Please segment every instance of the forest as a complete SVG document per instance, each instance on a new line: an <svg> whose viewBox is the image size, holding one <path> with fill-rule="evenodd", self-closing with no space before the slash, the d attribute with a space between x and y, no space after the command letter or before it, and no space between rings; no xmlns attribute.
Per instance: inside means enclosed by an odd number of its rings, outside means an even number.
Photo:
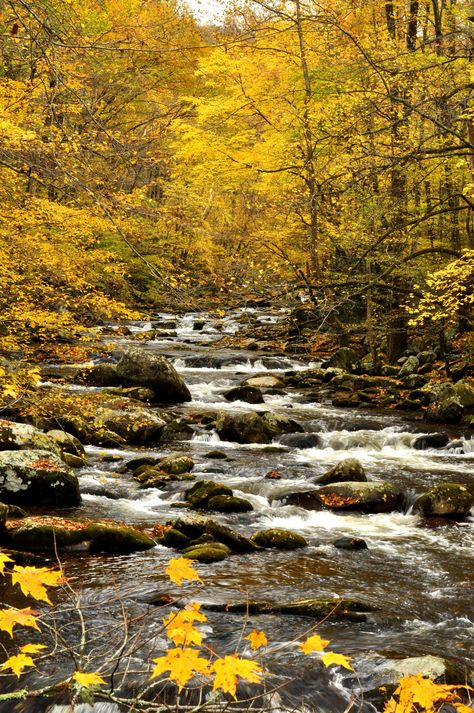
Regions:
<svg viewBox="0 0 474 713"><path fill-rule="evenodd" d="M0 713L98 713L242 710L325 713L428 713L473 711L472 590L474 410L474 6L471 0L229 0L217 16L190 8L184 0L0 0L0 576Z"/></svg>

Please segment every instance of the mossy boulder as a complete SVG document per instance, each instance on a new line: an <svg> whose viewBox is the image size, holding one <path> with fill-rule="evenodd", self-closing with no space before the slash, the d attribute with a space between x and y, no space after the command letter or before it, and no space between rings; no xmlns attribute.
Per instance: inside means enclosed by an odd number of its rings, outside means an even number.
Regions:
<svg viewBox="0 0 474 713"><path fill-rule="evenodd" d="M257 404L264 403L264 399L260 389L254 386L238 386L224 393L224 398L228 401L232 402L237 401L243 401L248 403Z"/></svg>
<svg viewBox="0 0 474 713"><path fill-rule="evenodd" d="M116 370L116 364L109 362L105 362L86 367L76 373L75 379L78 383L103 387L119 387L121 383L121 380Z"/></svg>
<svg viewBox="0 0 474 713"><path fill-rule="evenodd" d="M81 501L77 477L59 457L46 450L31 450L27 451L8 451L0 452L0 497L3 502L22 505L42 505L58 507L71 507L79 505Z"/></svg>
<svg viewBox="0 0 474 713"><path fill-rule="evenodd" d="M231 550L223 544L218 542L211 542L191 546L183 550L183 555L188 558L203 563L211 563L221 561L227 558L231 554Z"/></svg>
<svg viewBox="0 0 474 713"><path fill-rule="evenodd" d="M173 453L159 460L158 467L166 473L177 475L187 473L192 470L195 464L192 458L186 454L180 453Z"/></svg>
<svg viewBox="0 0 474 713"><path fill-rule="evenodd" d="M454 384L454 388L455 394L459 402L463 407L468 408L474 408L474 378L465 377Z"/></svg>
<svg viewBox="0 0 474 713"><path fill-rule="evenodd" d="M210 537L217 542L224 544L234 553L247 553L259 550L259 546L250 539L242 535L235 530L223 525L208 517L196 515L184 518L178 518L169 523L173 528L187 537L192 542L202 537Z"/></svg>
<svg viewBox="0 0 474 713"><path fill-rule="evenodd" d="M143 445L156 442L160 439L161 434L166 422L153 411L145 408L135 407L128 410L123 410L120 408L100 408L99 406L94 422L94 426L99 429L103 428L116 434L128 444L135 445Z"/></svg>
<svg viewBox="0 0 474 713"><path fill-rule="evenodd" d="M351 372L357 369L360 364L360 358L358 353L353 349L349 347L341 347L331 356L327 363L328 366L340 368L347 372Z"/></svg>
<svg viewBox="0 0 474 713"><path fill-rule="evenodd" d="M431 402L425 413L426 420L436 423L458 424L462 421L464 414L464 408L461 404L457 396L453 396L444 400Z"/></svg>
<svg viewBox="0 0 474 713"><path fill-rule="evenodd" d="M208 510L226 513L241 513L253 511L253 505L246 499L232 495L216 495L208 499L207 508Z"/></svg>
<svg viewBox="0 0 474 713"><path fill-rule="evenodd" d="M367 478L362 464L356 458L348 458L342 460L322 476L318 477L314 482L322 485L349 481L356 482L366 482Z"/></svg>
<svg viewBox="0 0 474 713"><path fill-rule="evenodd" d="M63 430L55 429L48 431L46 435L53 439L60 449L62 456L66 454L74 456L82 460L84 465L86 457L84 448L79 439Z"/></svg>
<svg viewBox="0 0 474 713"><path fill-rule="evenodd" d="M285 433L302 432L304 431L303 427L298 423L292 419L283 415L267 412L262 413L250 412L234 414L230 414L226 412L221 412L216 421L216 429L220 437L225 440L241 443L255 443L266 444L271 442L275 436Z"/></svg>
<svg viewBox="0 0 474 713"><path fill-rule="evenodd" d="M440 484L432 488L424 494L417 498L413 506L414 512L426 517L434 516L463 517L467 516L474 505L474 495L467 487L461 484L448 482Z"/></svg>
<svg viewBox="0 0 474 713"><path fill-rule="evenodd" d="M140 473L133 475L134 479L138 481L143 488L161 488L171 483L193 480L194 476L190 473L175 474L163 472L159 467L144 467L144 469L139 469Z"/></svg>
<svg viewBox="0 0 474 713"><path fill-rule="evenodd" d="M257 532L252 536L252 540L259 546L265 548L272 548L286 550L292 550L308 546L308 543L306 539L300 535L291 531L281 528L270 528L272 529L262 530Z"/></svg>
<svg viewBox="0 0 474 713"><path fill-rule="evenodd" d="M168 528L165 532L161 540L161 544L165 546L174 548L180 550L187 548L191 544L191 539L175 528Z"/></svg>
<svg viewBox="0 0 474 713"><path fill-rule="evenodd" d="M369 482L351 482L337 483L310 490L284 494L279 497L284 503L298 506L310 510L326 509L336 511L353 511L365 513L375 513L392 512L401 506L402 500L402 493L395 485L381 481L373 481Z"/></svg>
<svg viewBox="0 0 474 713"><path fill-rule="evenodd" d="M41 450L48 451L53 454L60 456L62 452L60 445L55 437L50 434L46 434L37 428L31 425L21 423L17 423L2 419L0 419L0 451L6 450L11 451L22 450Z"/></svg>
<svg viewBox="0 0 474 713"><path fill-rule="evenodd" d="M100 552L109 553L125 553L149 549L155 546L154 540L144 533L133 527L112 523L71 521L60 518L47 517L39 518L28 518L18 523L14 521L10 523L2 538L6 544L19 550L53 552L59 550Z"/></svg>
<svg viewBox="0 0 474 713"><path fill-rule="evenodd" d="M207 509L209 500L220 495L232 496L232 490L227 486L211 481L198 481L190 489L185 492L185 500L191 504L194 508L201 509Z"/></svg>
<svg viewBox="0 0 474 713"><path fill-rule="evenodd" d="M116 366L116 372L120 379L123 386L141 386L151 389L160 403L179 403L191 400L191 394L183 379L166 358L140 348L131 348L126 351Z"/></svg>
<svg viewBox="0 0 474 713"><path fill-rule="evenodd" d="M180 419L174 419L164 426L161 436L161 442L186 441L191 440L194 434L194 429L186 422Z"/></svg>

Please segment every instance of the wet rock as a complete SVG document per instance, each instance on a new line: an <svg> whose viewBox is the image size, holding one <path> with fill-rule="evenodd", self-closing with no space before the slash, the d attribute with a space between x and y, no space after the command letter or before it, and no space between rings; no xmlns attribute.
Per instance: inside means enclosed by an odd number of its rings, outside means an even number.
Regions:
<svg viewBox="0 0 474 713"><path fill-rule="evenodd" d="M158 463L159 469L167 473L177 475L190 472L194 466L194 462L192 458L186 454L180 453L173 453L160 459Z"/></svg>
<svg viewBox="0 0 474 713"><path fill-rule="evenodd" d="M399 377L403 378L415 373L420 365L419 359L415 356L408 356L404 362L399 371Z"/></svg>
<svg viewBox="0 0 474 713"><path fill-rule="evenodd" d="M417 513L425 517L434 516L463 517L467 516L474 504L474 495L468 488L461 484L453 483L443 483L432 488L416 500L413 506L413 512Z"/></svg>
<svg viewBox="0 0 474 713"><path fill-rule="evenodd" d="M180 550L184 549L189 546L191 542L190 538L185 535L181 532L175 528L168 528L165 532L161 540L162 545Z"/></svg>
<svg viewBox="0 0 474 713"><path fill-rule="evenodd" d="M228 401L232 402L237 401L243 401L248 403L257 404L264 403L264 399L259 388L252 386L238 386L224 393L224 398Z"/></svg>
<svg viewBox="0 0 474 713"><path fill-rule="evenodd" d="M427 351L422 351L417 354L417 358L418 358L420 364L424 365L427 364L431 364L435 362L437 358L436 352L435 352L431 350L425 350Z"/></svg>
<svg viewBox="0 0 474 713"><path fill-rule="evenodd" d="M215 521L208 517L196 515L191 517L179 518L169 523L172 527L185 535L191 540L196 540L204 535L212 537L216 541L226 545L233 553L246 553L256 551L260 549L254 542L236 531Z"/></svg>
<svg viewBox="0 0 474 713"><path fill-rule="evenodd" d="M9 506L3 503L0 503L0 531L4 529L4 526L7 518L9 514Z"/></svg>
<svg viewBox="0 0 474 713"><path fill-rule="evenodd" d="M220 437L225 440L234 441L240 443L270 443L276 435L287 432L303 431L303 428L295 421L287 417L267 412L263 414L252 412L233 414L222 412L218 415L216 423L216 429Z"/></svg>
<svg viewBox="0 0 474 713"><path fill-rule="evenodd" d="M0 419L0 451L5 450L13 451L35 449L47 450L56 455L61 455L62 450L56 438L50 434L46 434L37 428L27 424L17 423L2 419Z"/></svg>
<svg viewBox="0 0 474 713"><path fill-rule="evenodd" d="M195 320L193 324L193 330L196 331L201 331L204 329L205 325L205 320Z"/></svg>
<svg viewBox="0 0 474 713"><path fill-rule="evenodd" d="M194 476L190 473L177 474L163 472L159 467L151 468L145 468L143 471L141 468L139 473L134 473L134 479L137 480L142 488L161 488L173 483L193 480Z"/></svg>
<svg viewBox="0 0 474 713"><path fill-rule="evenodd" d="M22 505L44 505L58 507L71 507L79 505L81 501L77 477L59 457L48 451L42 450L30 450L28 451L8 451L0 452L0 498L3 502Z"/></svg>
<svg viewBox="0 0 474 713"><path fill-rule="evenodd" d="M308 542L305 538L298 534L288 530L280 528L270 528L272 529L262 530L257 532L252 536L252 540L261 547L265 548L273 548L285 550L292 550L302 548L308 546Z"/></svg>
<svg viewBox="0 0 474 713"><path fill-rule="evenodd" d="M429 405L425 413L426 420L436 423L459 424L462 420L464 413L464 408L457 399L453 397L439 402L434 402Z"/></svg>
<svg viewBox="0 0 474 713"><path fill-rule="evenodd" d="M354 537L344 537L340 538L334 542L334 547L338 549L347 550L357 550L368 549L367 543L362 538Z"/></svg>
<svg viewBox="0 0 474 713"><path fill-rule="evenodd" d="M185 500L190 503L194 507L198 509L207 509L209 500L219 495L223 495L232 496L232 490L228 487L213 481L201 481L196 482L194 486L185 492Z"/></svg>
<svg viewBox="0 0 474 713"><path fill-rule="evenodd" d="M413 448L418 450L435 449L444 448L449 442L449 437L447 434L439 433L428 433L416 437L412 444Z"/></svg>
<svg viewBox="0 0 474 713"><path fill-rule="evenodd" d="M349 482L326 485L317 489L285 494L279 497L286 504L295 505L310 510L328 509L335 511L353 511L365 513L374 513L391 512L399 507L402 501L402 492L392 484L381 481L372 481L370 482Z"/></svg>
<svg viewBox="0 0 474 713"><path fill-rule="evenodd" d="M366 482L367 478L362 464L356 458L347 458L338 463L326 473L314 480L315 483L323 485L348 481L357 482Z"/></svg>
<svg viewBox="0 0 474 713"><path fill-rule="evenodd" d="M154 466L158 464L163 457L157 456L150 456L142 456L135 458L133 458L126 463L125 468L132 471L137 472L140 467L145 466Z"/></svg>
<svg viewBox="0 0 474 713"><path fill-rule="evenodd" d="M141 386L151 389L155 394L157 400L162 403L178 403L191 400L191 395L187 386L182 378L167 359L163 357L138 348L132 348L125 352L116 367L116 371L123 385L128 386Z"/></svg>
<svg viewBox="0 0 474 713"><path fill-rule="evenodd" d="M75 379L77 383L102 387L119 387L121 383L121 380L116 371L116 364L108 362L105 362L86 367L77 372Z"/></svg>
<svg viewBox="0 0 474 713"><path fill-rule="evenodd" d="M352 600L345 600L333 598L323 598L319 599L308 599L291 602L276 603L260 600L245 600L241 602L217 604L202 603L202 608L211 611L223 611L232 613L255 614L275 614L305 616L310 618L322 620L330 615L331 621L349 620L354 621L367 621L367 615L375 610L362 603Z"/></svg>
<svg viewBox="0 0 474 713"><path fill-rule="evenodd" d="M124 388L108 388L104 390L104 393L114 395L125 398L133 399L147 403L155 401L155 395L153 390L137 386L136 387Z"/></svg>
<svg viewBox="0 0 474 713"><path fill-rule="evenodd" d="M426 382L425 378L419 374L414 373L404 378L406 387L411 390L420 388L424 386Z"/></svg>
<svg viewBox="0 0 474 713"><path fill-rule="evenodd" d="M340 368L347 372L351 372L359 368L360 360L358 353L353 349L349 347L341 347L331 356L328 362L328 366Z"/></svg>
<svg viewBox="0 0 474 713"><path fill-rule="evenodd" d="M144 445L158 441L165 426L166 422L150 409L135 407L131 408L127 411L116 408L106 408L98 407L94 421L94 427L99 430L103 428L117 435L127 443L133 445Z"/></svg>
<svg viewBox="0 0 474 713"><path fill-rule="evenodd" d="M194 434L194 429L188 424L180 419L175 419L165 425L162 431L160 440L161 442L176 441L186 441L191 440Z"/></svg>
<svg viewBox="0 0 474 713"><path fill-rule="evenodd" d="M242 382L241 386L247 386L256 388L260 389L275 388L281 388L285 386L284 381L280 378L276 376L270 375L265 375L263 376L256 376L250 377Z"/></svg>
<svg viewBox="0 0 474 713"><path fill-rule="evenodd" d="M298 433L294 434L284 434L278 441L283 445L295 448L303 449L320 447L321 443L321 437L315 433Z"/></svg>
<svg viewBox="0 0 474 713"><path fill-rule="evenodd" d="M334 395L331 401L332 405L336 407L345 408L352 408L357 407L361 404L360 399L357 393L347 393L339 392Z"/></svg>
<svg viewBox="0 0 474 713"><path fill-rule="evenodd" d="M217 459L215 460L222 459L227 459L227 455L223 451L217 450L207 452L204 457L210 459Z"/></svg>
<svg viewBox="0 0 474 713"><path fill-rule="evenodd" d="M56 549L74 551L83 551L113 553L125 553L149 549L155 546L155 542L143 532L134 528L113 523L69 521L62 518L47 517L43 518L27 518L19 524L14 523L7 531L4 537L6 544L20 550L35 551L56 551Z"/></svg>
<svg viewBox="0 0 474 713"><path fill-rule="evenodd" d="M230 549L222 543L216 542L214 543L206 543L191 546L183 551L183 555L188 558L203 563L211 563L221 561L227 558L231 553Z"/></svg>
<svg viewBox="0 0 474 713"><path fill-rule="evenodd" d="M208 499L207 508L208 510L226 513L242 513L252 511L253 507L249 501L243 498L229 495L216 495Z"/></svg>

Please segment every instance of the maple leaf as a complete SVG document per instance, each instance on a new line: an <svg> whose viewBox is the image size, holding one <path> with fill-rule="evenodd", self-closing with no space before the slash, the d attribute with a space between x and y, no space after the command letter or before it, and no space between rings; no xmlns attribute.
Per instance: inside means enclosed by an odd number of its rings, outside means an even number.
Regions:
<svg viewBox="0 0 474 713"><path fill-rule="evenodd" d="M330 642L331 641L323 639L318 635L316 634L309 637L306 641L299 645L301 649L304 654L309 654L316 651L318 652L323 651Z"/></svg>
<svg viewBox="0 0 474 713"><path fill-rule="evenodd" d="M215 661L212 667L212 671L216 674L213 686L214 691L220 689L236 698L237 677L252 683L259 683L263 672L261 668L256 662L246 659L242 659L233 655L228 655L223 658Z"/></svg>
<svg viewBox="0 0 474 713"><path fill-rule="evenodd" d="M165 570L166 573L171 581L181 586L184 579L185 580L196 580L202 582L201 578L195 569L191 565L192 560L184 557L178 557L170 560Z"/></svg>
<svg viewBox="0 0 474 713"><path fill-rule="evenodd" d="M14 562L15 561L6 554L0 552L0 573L3 574L5 570L5 565L10 562Z"/></svg>
<svg viewBox="0 0 474 713"><path fill-rule="evenodd" d="M209 662L205 659L199 656L200 650L189 648L175 648L168 650L166 655L152 660L155 664L151 678L159 677L162 673L169 671L168 678L176 682L180 690L196 673L208 675L210 671Z"/></svg>
<svg viewBox="0 0 474 713"><path fill-rule="evenodd" d="M10 669L18 678L26 667L35 667L35 663L31 657L21 652L20 654L12 656L0 666L0 670L5 670Z"/></svg>
<svg viewBox="0 0 474 713"><path fill-rule="evenodd" d="M325 666L328 667L333 664L338 665L350 670L354 670L350 663L351 658L338 653L330 652L326 652L321 658Z"/></svg>
<svg viewBox="0 0 474 713"><path fill-rule="evenodd" d="M37 653L42 650L47 648L48 647L42 644L37 644L29 643L31 644L27 644L20 647L20 651L23 653L28 654L32 654Z"/></svg>
<svg viewBox="0 0 474 713"><path fill-rule="evenodd" d="M13 569L12 578L12 584L19 584L22 591L25 596L30 595L36 599L51 604L46 590L46 586L58 586L61 582L65 581L60 571L54 570L47 568L28 567L23 567L15 565Z"/></svg>
<svg viewBox="0 0 474 713"><path fill-rule="evenodd" d="M104 679L96 672L89 672L91 673L76 671L71 678L78 683L84 688L88 688L95 685L101 685L106 683Z"/></svg>
<svg viewBox="0 0 474 713"><path fill-rule="evenodd" d="M454 703L454 707L460 712L458 713L472 713L474 710L473 708L468 706L461 703Z"/></svg>
<svg viewBox="0 0 474 713"><path fill-rule="evenodd" d="M420 707L428 713L435 710L435 704L442 702L451 702L457 697L456 691L461 688L470 689L466 686L438 684L420 674L404 677L399 680L399 684L392 697L385 706L384 713L391 713L396 710L402 713L409 713L416 710ZM463 704L456 704L457 708ZM395 699L398 695L398 701ZM473 710L466 707L467 710Z"/></svg>
<svg viewBox="0 0 474 713"><path fill-rule="evenodd" d="M35 616L38 613L28 608L20 609L10 608L8 609L0 610L0 629L9 633L13 639L13 629L15 625L20 625L30 627L40 631L40 629L37 623Z"/></svg>
<svg viewBox="0 0 474 713"><path fill-rule="evenodd" d="M261 647L267 646L268 642L267 637L264 631L259 631L255 629L249 634L244 638L249 641L251 646L251 650L256 650Z"/></svg>

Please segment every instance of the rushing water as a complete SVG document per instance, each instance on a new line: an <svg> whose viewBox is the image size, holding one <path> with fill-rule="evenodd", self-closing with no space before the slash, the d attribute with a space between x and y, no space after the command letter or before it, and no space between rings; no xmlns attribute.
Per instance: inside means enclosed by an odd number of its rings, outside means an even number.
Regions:
<svg viewBox="0 0 474 713"><path fill-rule="evenodd" d="M414 450L412 444L416 433L429 429L422 424L381 412L337 409L326 403L307 403L296 388L265 396L265 406L225 401L223 393L254 373L278 374L307 368L308 362L277 355L219 350L214 343L224 333L236 333L243 312L221 319L194 313L178 318L177 338L165 337L142 346L168 356L189 385L194 400L176 410L182 412L246 411L265 408L288 414L321 437L320 447L302 450L286 447L272 448L221 441L216 433L199 427L191 440L166 449L189 451L195 462L195 478L213 479L228 485L252 503L254 512L217 518L246 534L268 527L285 527L305 535L311 546L291 553L273 550L232 557L218 564L198 566L207 587L197 598L222 603L245 599L286 600L323 596L351 597L379 608L382 614L365 623L324 621L317 632L331 640L333 649L352 657L357 674L335 667L324 671L320 664L304 662L295 645L281 648L281 644L301 635L315 623L300 617L258 616L248 622L238 614L209 614L208 642L221 651L231 652L242 636L242 627L264 629L270 639L268 665L274 674L273 683L288 685L279 694L288 705L314 707L324 712L343 713L353 692L367 691L383 681L387 658L433 654L452 658L466 665L473 666L474 611L472 591L474 529L472 517L462 522L423 521L409 510L415 494L445 480L473 484L474 441L461 437L461 444L450 450ZM162 570L173 552L160 546L146 552L118 557L67 555L66 570L80 592L87 616L100 628L98 656L106 651L108 632L119 625L119 599L124 601L135 616L142 616L152 595L170 590ZM137 455L137 450L87 448L89 465L79 472L84 497L79 516L112 519L148 526L165 522L180 513L172 506L182 498L182 483L165 490L140 490L129 474L123 474L123 462ZM305 488L309 481L342 459L353 456L362 463L370 479L384 479L402 487L407 496L404 512L369 515L306 511L296 506L284 506L275 499L279 492ZM145 645L135 656L140 661L164 648L163 636L156 634L162 613L152 607L151 620L143 624ZM366 551L337 550L333 544L341 536L362 537L368 544ZM278 321L282 313L250 314L264 324ZM206 454L216 449L226 452L227 460L211 460ZM97 704L96 713L112 713L116 709L110 704ZM277 481L264 478L267 471L278 470L283 477ZM134 339L116 338L117 349L124 349ZM132 332L149 330L150 323L134 323ZM192 329L196 319L206 320L202 332ZM144 452L164 454L162 445ZM361 710L373 710L369 704L361 702ZM59 704L50 713L64 713ZM171 320L173 315L161 315L160 320Z"/></svg>

